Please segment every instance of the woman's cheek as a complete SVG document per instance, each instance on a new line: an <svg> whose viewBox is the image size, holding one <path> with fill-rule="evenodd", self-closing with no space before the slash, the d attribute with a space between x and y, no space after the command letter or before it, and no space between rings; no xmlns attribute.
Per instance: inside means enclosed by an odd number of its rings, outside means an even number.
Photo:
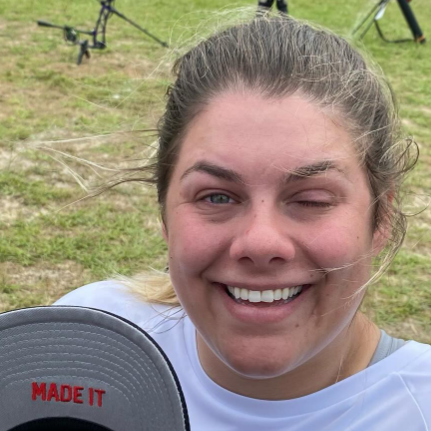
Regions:
<svg viewBox="0 0 431 431"><path fill-rule="evenodd" d="M370 239L360 232L360 227L352 230L356 223L352 222L352 225L346 226L334 225L327 228L324 234L316 234L310 233L308 249L315 262L319 267L327 269L343 267L356 262L360 258L364 257L369 250L367 244Z"/></svg>
<svg viewBox="0 0 431 431"><path fill-rule="evenodd" d="M195 217L182 217L183 223L178 218L178 223L172 231L175 232L175 237L170 238L168 245L170 259L173 265L180 269L182 273L194 273L203 271L223 254L223 249L227 248L228 244L226 243L227 233L221 226L211 226L206 223L202 223L200 219Z"/></svg>

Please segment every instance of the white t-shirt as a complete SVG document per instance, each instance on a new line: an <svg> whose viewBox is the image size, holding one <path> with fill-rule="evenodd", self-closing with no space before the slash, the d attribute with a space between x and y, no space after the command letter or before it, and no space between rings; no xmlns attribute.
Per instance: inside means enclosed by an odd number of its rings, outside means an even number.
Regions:
<svg viewBox="0 0 431 431"><path fill-rule="evenodd" d="M180 308L172 308L140 302L122 286L110 281L91 284L75 290L57 301L55 305L75 305L102 309L126 318L150 333L169 358L177 374L184 392L189 413L192 431L387 431L431 431L431 346L411 341L389 356L372 366L340 382L313 394L296 399L283 401L271 401L252 399L228 391L219 386L208 377L200 365L196 343L196 330L190 320Z"/></svg>

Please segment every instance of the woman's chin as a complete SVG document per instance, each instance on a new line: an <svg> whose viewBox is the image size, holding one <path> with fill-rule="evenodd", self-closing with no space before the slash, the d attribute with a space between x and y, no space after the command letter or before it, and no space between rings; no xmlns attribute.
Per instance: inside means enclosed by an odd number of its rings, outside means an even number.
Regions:
<svg viewBox="0 0 431 431"><path fill-rule="evenodd" d="M283 351L275 349L240 349L233 351L225 352L222 360L227 366L237 374L243 377L253 379L267 379L276 378L287 373L298 365L295 359L290 352Z"/></svg>
<svg viewBox="0 0 431 431"><path fill-rule="evenodd" d="M267 380L274 379L286 374L289 371L282 367L277 367L272 364L260 364L257 367L255 364L247 365L249 364L244 364L240 366L231 367L234 372L240 376L247 379L260 380Z"/></svg>

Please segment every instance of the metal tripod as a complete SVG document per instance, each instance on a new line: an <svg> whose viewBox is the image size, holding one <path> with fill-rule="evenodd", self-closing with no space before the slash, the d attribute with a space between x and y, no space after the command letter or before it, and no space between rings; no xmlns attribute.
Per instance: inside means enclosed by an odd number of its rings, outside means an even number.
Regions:
<svg viewBox="0 0 431 431"><path fill-rule="evenodd" d="M68 42L74 45L79 45L80 49L77 60L77 64L80 65L84 56L90 59L90 49L97 49L101 50L106 48L106 33L108 21L112 15L116 15L130 24L157 42L164 47L168 47L167 43L161 40L147 30L128 18L114 7L115 0L98 0L101 6L97 20L94 29L90 31L77 29L70 26L62 26L39 20L37 22L39 26L62 29L64 34L64 39ZM92 39L92 45L89 40L80 40L80 34L90 35Z"/></svg>
<svg viewBox="0 0 431 431"><path fill-rule="evenodd" d="M398 0L398 3L405 18L412 32L414 39L406 39L390 40L385 37L380 27L378 22L383 16L390 0L380 0L354 30L352 35L354 35L362 28L372 15L374 17L369 21L364 30L359 37L360 41L372 26L374 24L381 39L388 43L399 43L416 41L421 43L425 43L425 39L407 0Z"/></svg>

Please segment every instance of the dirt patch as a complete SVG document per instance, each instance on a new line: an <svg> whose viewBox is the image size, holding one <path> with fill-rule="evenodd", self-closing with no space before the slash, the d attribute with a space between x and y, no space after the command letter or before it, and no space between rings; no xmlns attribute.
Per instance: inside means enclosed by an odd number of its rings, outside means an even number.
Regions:
<svg viewBox="0 0 431 431"><path fill-rule="evenodd" d="M0 312L15 308L39 305L49 305L68 292L91 281L91 276L90 271L85 269L80 265L74 262L67 261L56 265L45 263L41 263L30 267L26 267L10 262L0 263L0 275L1 285L6 286L3 293L0 288Z"/></svg>
<svg viewBox="0 0 431 431"><path fill-rule="evenodd" d="M10 169L18 157L17 153L12 151L0 148L0 170L3 169Z"/></svg>
<svg viewBox="0 0 431 431"><path fill-rule="evenodd" d="M44 172L39 179L48 182L56 187L74 189L80 194L79 187L90 190L103 184L112 179L116 180L127 175L126 171L119 170L141 167L147 164L155 149L143 144L142 140L146 139L141 136L127 133L113 133L107 135L95 136L79 139L67 139L60 141L33 144L43 146L33 150L52 157L51 161L45 162ZM138 197L145 193L146 185L139 186ZM141 176L148 178L151 174L143 172Z"/></svg>
<svg viewBox="0 0 431 431"><path fill-rule="evenodd" d="M425 327L420 323L416 321L412 318L407 318L404 322L400 322L386 325L382 328L388 333L405 340L413 340L426 343L430 343L430 327Z"/></svg>
<svg viewBox="0 0 431 431"><path fill-rule="evenodd" d="M17 170L21 171L29 169L35 166L39 162L28 159L23 153L28 149L26 147L18 143L13 150L5 149L0 148L0 170Z"/></svg>
<svg viewBox="0 0 431 431"><path fill-rule="evenodd" d="M420 111L428 115L431 115L431 108L427 106L421 106L420 109Z"/></svg>
<svg viewBox="0 0 431 431"><path fill-rule="evenodd" d="M0 197L0 223L6 224L6 226L11 224L19 218L25 219L26 221L30 221L39 216L40 215L47 215L50 211L45 208L39 208L29 207L21 203L19 199L15 199L12 197Z"/></svg>
<svg viewBox="0 0 431 431"><path fill-rule="evenodd" d="M125 55L120 52L116 52L114 45L111 50L103 56L103 61L99 61L100 54L96 52L92 53L90 60L84 59L83 63L79 66L75 64L60 63L56 63L51 66L51 70L62 73L71 78L80 78L90 76L96 76L104 74L108 72L117 71L124 73L129 78L133 80L139 80L144 79L156 73L165 77L169 76L170 64L165 62L158 64L155 62L145 58L130 60L130 55ZM78 54L78 47L76 51Z"/></svg>
<svg viewBox="0 0 431 431"><path fill-rule="evenodd" d="M414 122L408 119L404 118L401 121L403 125L411 129L414 129L418 127Z"/></svg>
<svg viewBox="0 0 431 431"><path fill-rule="evenodd" d="M27 181L40 181L45 184L51 185L55 188L70 191L71 195L69 201L55 202L45 208L35 208L24 205L20 198L13 196L0 196L0 221L8 225L20 218L31 220L40 215L50 213L78 200L87 194L81 187L86 187L88 191L112 178L119 168L142 166L150 155L149 149L142 152L142 148L147 148L139 141L139 137L132 136L136 141L136 148L141 148L141 153L132 155L135 150L130 146L131 139L128 139L129 145L128 150L122 151L122 145L129 134L118 133L85 138L71 138L60 141L38 141L17 143L12 150L0 148L0 170L9 170L13 172L25 172ZM157 200L153 188L142 184L130 184L122 186L109 196L108 200L120 209L136 211L144 205L149 204L155 205ZM147 228L156 227L159 223L157 216L148 218ZM107 145L107 152L102 148L98 148L103 145ZM46 145L44 149L37 147L42 144ZM115 154L109 154L114 148ZM142 175L148 177L149 173Z"/></svg>

